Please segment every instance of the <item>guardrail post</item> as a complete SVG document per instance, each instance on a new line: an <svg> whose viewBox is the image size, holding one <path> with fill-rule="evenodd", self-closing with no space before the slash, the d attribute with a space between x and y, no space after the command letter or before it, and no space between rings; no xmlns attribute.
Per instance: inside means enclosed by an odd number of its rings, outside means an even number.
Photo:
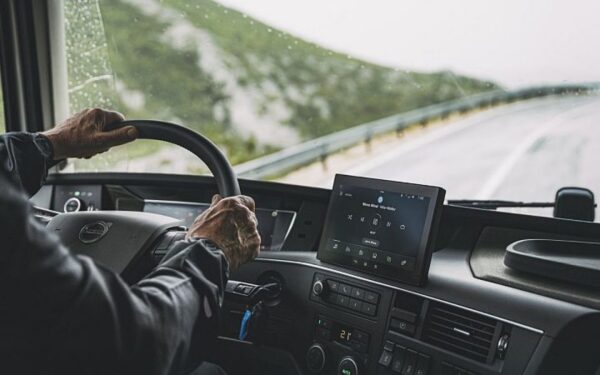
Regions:
<svg viewBox="0 0 600 375"><path fill-rule="evenodd" d="M396 127L396 136L399 138L403 136L403 131L405 128L406 127L404 123L399 121Z"/></svg>
<svg viewBox="0 0 600 375"><path fill-rule="evenodd" d="M327 160L328 154L326 149L324 145L322 147L321 145L320 160L323 171L327 171L328 169Z"/></svg>

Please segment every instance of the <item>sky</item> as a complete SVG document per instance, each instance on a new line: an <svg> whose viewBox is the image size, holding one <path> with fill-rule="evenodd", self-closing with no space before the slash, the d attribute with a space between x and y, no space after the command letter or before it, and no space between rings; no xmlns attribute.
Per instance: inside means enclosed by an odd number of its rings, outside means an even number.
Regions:
<svg viewBox="0 0 600 375"><path fill-rule="evenodd" d="M299 0L217 0L222 4L241 11L268 24L325 47L373 62L401 69L425 71L448 70L484 79L489 79L509 88L551 83L600 81L600 1L564 0Z"/></svg>

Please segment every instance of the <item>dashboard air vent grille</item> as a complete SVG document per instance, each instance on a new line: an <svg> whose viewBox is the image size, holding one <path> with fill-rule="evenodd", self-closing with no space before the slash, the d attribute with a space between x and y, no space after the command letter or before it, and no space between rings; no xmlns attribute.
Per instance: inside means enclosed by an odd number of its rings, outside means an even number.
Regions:
<svg viewBox="0 0 600 375"><path fill-rule="evenodd" d="M438 303L431 303L428 309L423 334L423 340L441 348L461 355L474 360L484 363L491 359L491 353L495 336L499 328L499 322L491 318L459 308L444 304Z"/></svg>

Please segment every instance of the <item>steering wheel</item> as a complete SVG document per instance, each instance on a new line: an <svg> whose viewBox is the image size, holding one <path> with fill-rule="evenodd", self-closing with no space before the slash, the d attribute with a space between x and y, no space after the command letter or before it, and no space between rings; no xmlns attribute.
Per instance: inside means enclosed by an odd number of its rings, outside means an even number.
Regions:
<svg viewBox="0 0 600 375"><path fill-rule="evenodd" d="M119 273L128 281L135 281L149 271L156 263L156 249L163 249L170 243L181 224L179 220L160 215L140 212L110 211L93 211L88 212L62 213L52 218L47 225L48 230L55 232L69 249L76 254L88 256L112 270ZM139 133L139 139L161 140L178 145L190 151L205 163L214 176L219 194L223 197L233 196L241 193L236 175L227 159L213 143L205 137L185 127L168 122L152 120L130 120L119 123L117 127L130 126L136 127ZM180 229L179 237L184 237Z"/></svg>

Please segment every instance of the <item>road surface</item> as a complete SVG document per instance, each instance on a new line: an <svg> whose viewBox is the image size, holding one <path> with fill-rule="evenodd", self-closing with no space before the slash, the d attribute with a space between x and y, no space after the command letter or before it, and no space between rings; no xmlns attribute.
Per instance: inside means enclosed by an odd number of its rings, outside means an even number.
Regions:
<svg viewBox="0 0 600 375"><path fill-rule="evenodd" d="M323 178L321 185L331 186L333 172L441 186L445 188L449 199L502 199L526 201L553 201L557 189L564 186L580 186L587 187L600 196L600 95L554 97L531 100L498 107L464 117L405 140L400 140L381 149L374 148L351 163L349 168L333 171L334 167Z"/></svg>

